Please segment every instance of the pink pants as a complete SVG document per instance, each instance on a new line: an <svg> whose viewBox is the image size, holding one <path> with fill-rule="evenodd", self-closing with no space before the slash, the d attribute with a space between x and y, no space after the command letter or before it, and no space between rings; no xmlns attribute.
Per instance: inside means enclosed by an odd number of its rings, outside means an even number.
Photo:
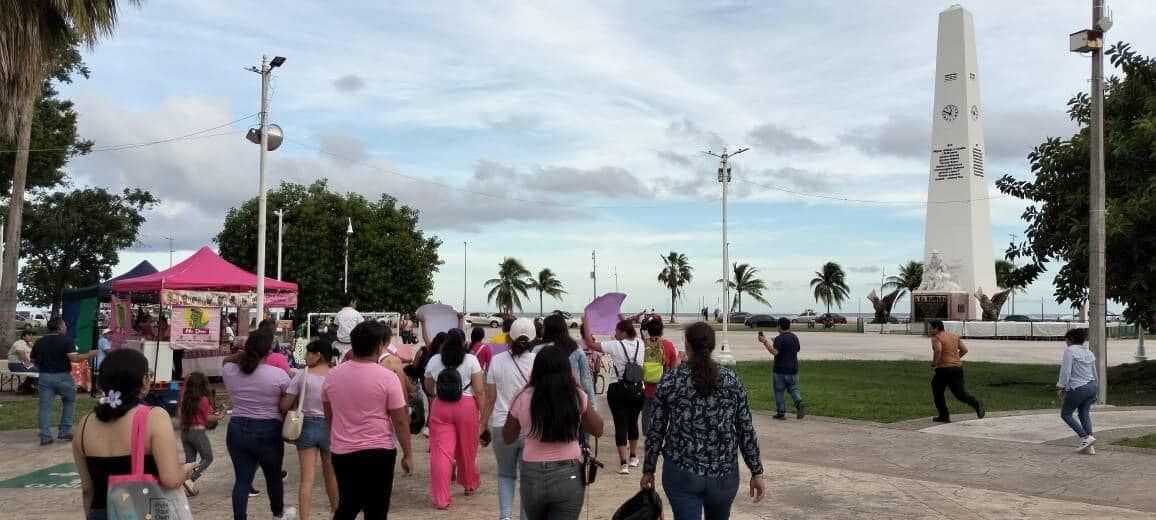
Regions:
<svg viewBox="0 0 1156 520"><path fill-rule="evenodd" d="M456 462L458 481L467 491L476 490L480 485L480 473L476 459L479 442L479 411L473 396L463 395L458 402L445 402L435 398L431 406L429 429L431 492L435 508L444 509L451 505L451 473Z"/></svg>

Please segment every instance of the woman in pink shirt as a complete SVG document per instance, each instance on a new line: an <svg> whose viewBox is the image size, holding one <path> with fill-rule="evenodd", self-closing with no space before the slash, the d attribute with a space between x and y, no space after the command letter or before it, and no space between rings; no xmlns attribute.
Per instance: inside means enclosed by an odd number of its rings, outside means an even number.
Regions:
<svg viewBox="0 0 1156 520"><path fill-rule="evenodd" d="M381 352L389 344L391 331L381 323L371 320L356 325L350 334L353 359L332 369L323 384L321 397L330 436L330 447L339 498L334 520L353 520L363 511L365 520L387 519L397 456L397 444L402 448L402 469L407 475L412 473L408 408L401 381L395 373L381 366L378 362Z"/></svg>
<svg viewBox="0 0 1156 520"><path fill-rule="evenodd" d="M526 433L521 465L521 499L528 519L577 520L581 512L583 499L583 485L580 473L582 455L579 443L579 428L597 437L603 434L603 421L575 381L569 361L569 354L558 347L552 345L544 348L536 355L528 386L514 399L502 432L504 442L513 443L521 433Z"/></svg>

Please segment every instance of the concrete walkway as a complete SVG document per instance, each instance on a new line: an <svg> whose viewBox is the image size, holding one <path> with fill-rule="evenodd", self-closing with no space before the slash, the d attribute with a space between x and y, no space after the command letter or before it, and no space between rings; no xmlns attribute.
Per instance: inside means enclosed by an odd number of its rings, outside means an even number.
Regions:
<svg viewBox="0 0 1156 520"><path fill-rule="evenodd" d="M1057 412L1046 413L1026 412L1022 414L994 417L990 416L982 420L971 420L939 425L921 429L922 432L940 435L1000 440L1033 444L1041 444L1063 440L1069 440L1075 443L1075 434L1061 420ZM1095 407L1091 413L1093 428L1098 437L1103 432L1123 429L1146 428L1156 432L1156 409L1124 410L1115 410L1111 407Z"/></svg>
<svg viewBox="0 0 1156 520"><path fill-rule="evenodd" d="M746 496L747 475L736 501L733 519L878 518L925 519L1018 518L1156 518L1156 495L1150 492L1156 472L1156 455L1108 448L1095 456L1079 456L1068 447L964 436L956 437L888 426L813 418L780 422L760 413L756 419L766 469L769 496L763 503L753 504ZM483 487L474 496L464 497L460 488L454 489L454 504L449 511L434 511L429 501L427 442L420 438L414 439L416 475L396 479L392 516L455 520L496 518L496 489L492 450L479 451ZM79 489L0 489L0 516L6 519L74 519L80 515ZM33 431L0 432L0 450L9 455L0 467L0 481L72 459L69 447L63 443L40 449ZM224 444L224 426L210 433L217 459L200 483L203 493L191 500L198 520L230 519L231 466ZM637 490L638 470L626 477L606 470L591 489L588 504L591 519L609 519L616 507ZM287 503L295 505L298 471L295 450L286 449L285 468L290 472L285 494ZM320 483L315 484L312 519L329 518ZM268 499L263 496L250 499L249 511L252 518L268 518ZM602 459L613 463L610 431L600 444ZM258 476L256 486L264 492L264 482Z"/></svg>

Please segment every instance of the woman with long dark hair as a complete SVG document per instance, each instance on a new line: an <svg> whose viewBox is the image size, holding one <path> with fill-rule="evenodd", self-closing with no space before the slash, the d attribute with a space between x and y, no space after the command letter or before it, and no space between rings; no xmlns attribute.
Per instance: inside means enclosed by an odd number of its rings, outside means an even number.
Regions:
<svg viewBox="0 0 1156 520"><path fill-rule="evenodd" d="M233 406L226 434L226 445L233 465L235 478L232 491L232 506L235 520L247 519L247 509L251 486L258 467L262 470L266 483L269 502L274 517L281 517L285 512L283 492L282 467L284 443L281 437L283 420L279 405L290 379L284 370L265 363L273 347L274 339L272 332L266 329L259 329L248 335L243 351L226 358L221 372Z"/></svg>
<svg viewBox="0 0 1156 520"><path fill-rule="evenodd" d="M108 353L96 383L103 394L93 412L82 419L79 430L72 443L73 456L81 482L83 504L87 520L105 520L107 516L108 477L133 473L131 467L133 418L150 384L148 361L141 352L129 349L121 349ZM178 489L193 474L194 464L180 464L177 455L177 442L170 417L164 408L154 407L148 413L145 465L145 473L155 476L162 487L168 489Z"/></svg>
<svg viewBox="0 0 1156 520"><path fill-rule="evenodd" d="M520 469L522 474L521 498L528 520L577 520L582 509L583 495L583 482L577 477L580 472L582 455L579 443L579 429L585 430L599 438L603 432L603 420L590 404L588 397L575 382L569 360L569 353L557 345L549 345L537 353L529 383L514 400L502 432L504 441L511 444L524 434L524 447Z"/></svg>
<svg viewBox="0 0 1156 520"><path fill-rule="evenodd" d="M615 433L615 441L620 461L619 474L629 474L629 468L639 466L637 454L638 440L640 436L639 421L644 399L644 391L641 367L645 357L645 348L643 343L638 337L632 320L620 320L616 326L614 337L614 341L600 342L594 339L587 328L583 328L586 333L584 340L588 348L612 357L613 369L610 374L610 383L606 392L607 402L612 415ZM629 458L627 458L627 448L629 444Z"/></svg>
<svg viewBox="0 0 1156 520"><path fill-rule="evenodd" d="M577 382L585 393L588 399L593 399L594 392L592 371L585 353L579 347L578 343L571 337L566 319L559 315L552 315L544 318L542 342L544 342L535 348L535 353L546 346L552 345L558 347L567 354L569 362Z"/></svg>
<svg viewBox="0 0 1156 520"><path fill-rule="evenodd" d="M458 480L469 496L480 486L480 474L476 459L479 439L479 412L485 399L485 389L482 368L476 357L467 352L464 334L459 328L447 332L439 353L430 358L426 368L424 382L427 393L433 396L430 413L429 428L431 493L436 509L447 509L452 501L450 488L451 474L456 461Z"/></svg>
<svg viewBox="0 0 1156 520"><path fill-rule="evenodd" d="M481 327L474 327L471 332L469 351L477 357L484 372L488 372L490 364L494 355L492 346L485 342L486 331Z"/></svg>
<svg viewBox="0 0 1156 520"><path fill-rule="evenodd" d="M337 483L332 464L331 445L321 396L324 383L339 352L328 342L316 340L307 344L305 358L306 368L297 372L281 399L280 408L283 413L293 410L301 399L304 418L300 435L295 442L299 458L300 476L298 495L299 518L309 519L316 462L320 454L323 478L331 512L336 511L338 500Z"/></svg>
<svg viewBox="0 0 1156 520"><path fill-rule="evenodd" d="M482 413L482 423L491 428L482 434L482 445L492 442L495 454L498 484L500 520L511 520L515 490L517 485L519 463L522 457L524 442L521 436L508 443L503 437L502 429L507 422L510 406L518 393L528 384L535 358L531 345L535 332L533 321L523 317L511 323L508 335L508 348L494 357L489 371L486 375L486 403ZM524 506L521 516L524 520L527 516Z"/></svg>
<svg viewBox="0 0 1156 520"><path fill-rule="evenodd" d="M658 455L664 458L662 484L676 520L706 518L714 520L727 520L738 489L739 477L737 453L741 452L751 474L750 493L756 503L764 496L763 469L745 387L734 372L717 364L712 358L715 342L715 332L707 323L697 322L685 330L687 360L665 375L658 384L653 403L654 411L648 432L641 488L653 488Z"/></svg>

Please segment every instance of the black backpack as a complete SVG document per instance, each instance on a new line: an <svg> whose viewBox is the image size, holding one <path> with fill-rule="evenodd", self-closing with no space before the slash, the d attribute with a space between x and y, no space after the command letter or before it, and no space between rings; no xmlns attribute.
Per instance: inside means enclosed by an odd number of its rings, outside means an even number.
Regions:
<svg viewBox="0 0 1156 520"><path fill-rule="evenodd" d="M633 358L627 359L622 371L619 375L619 381L631 396L643 397L643 368L638 362L638 354L641 349L639 344L635 343L636 347ZM623 342L619 341L625 357L627 353L626 348Z"/></svg>
<svg viewBox="0 0 1156 520"><path fill-rule="evenodd" d="M460 400L463 394L464 390L469 388L472 383L467 383L463 386L462 378L456 367L446 367L438 375L436 379L436 397L445 402L456 402Z"/></svg>

